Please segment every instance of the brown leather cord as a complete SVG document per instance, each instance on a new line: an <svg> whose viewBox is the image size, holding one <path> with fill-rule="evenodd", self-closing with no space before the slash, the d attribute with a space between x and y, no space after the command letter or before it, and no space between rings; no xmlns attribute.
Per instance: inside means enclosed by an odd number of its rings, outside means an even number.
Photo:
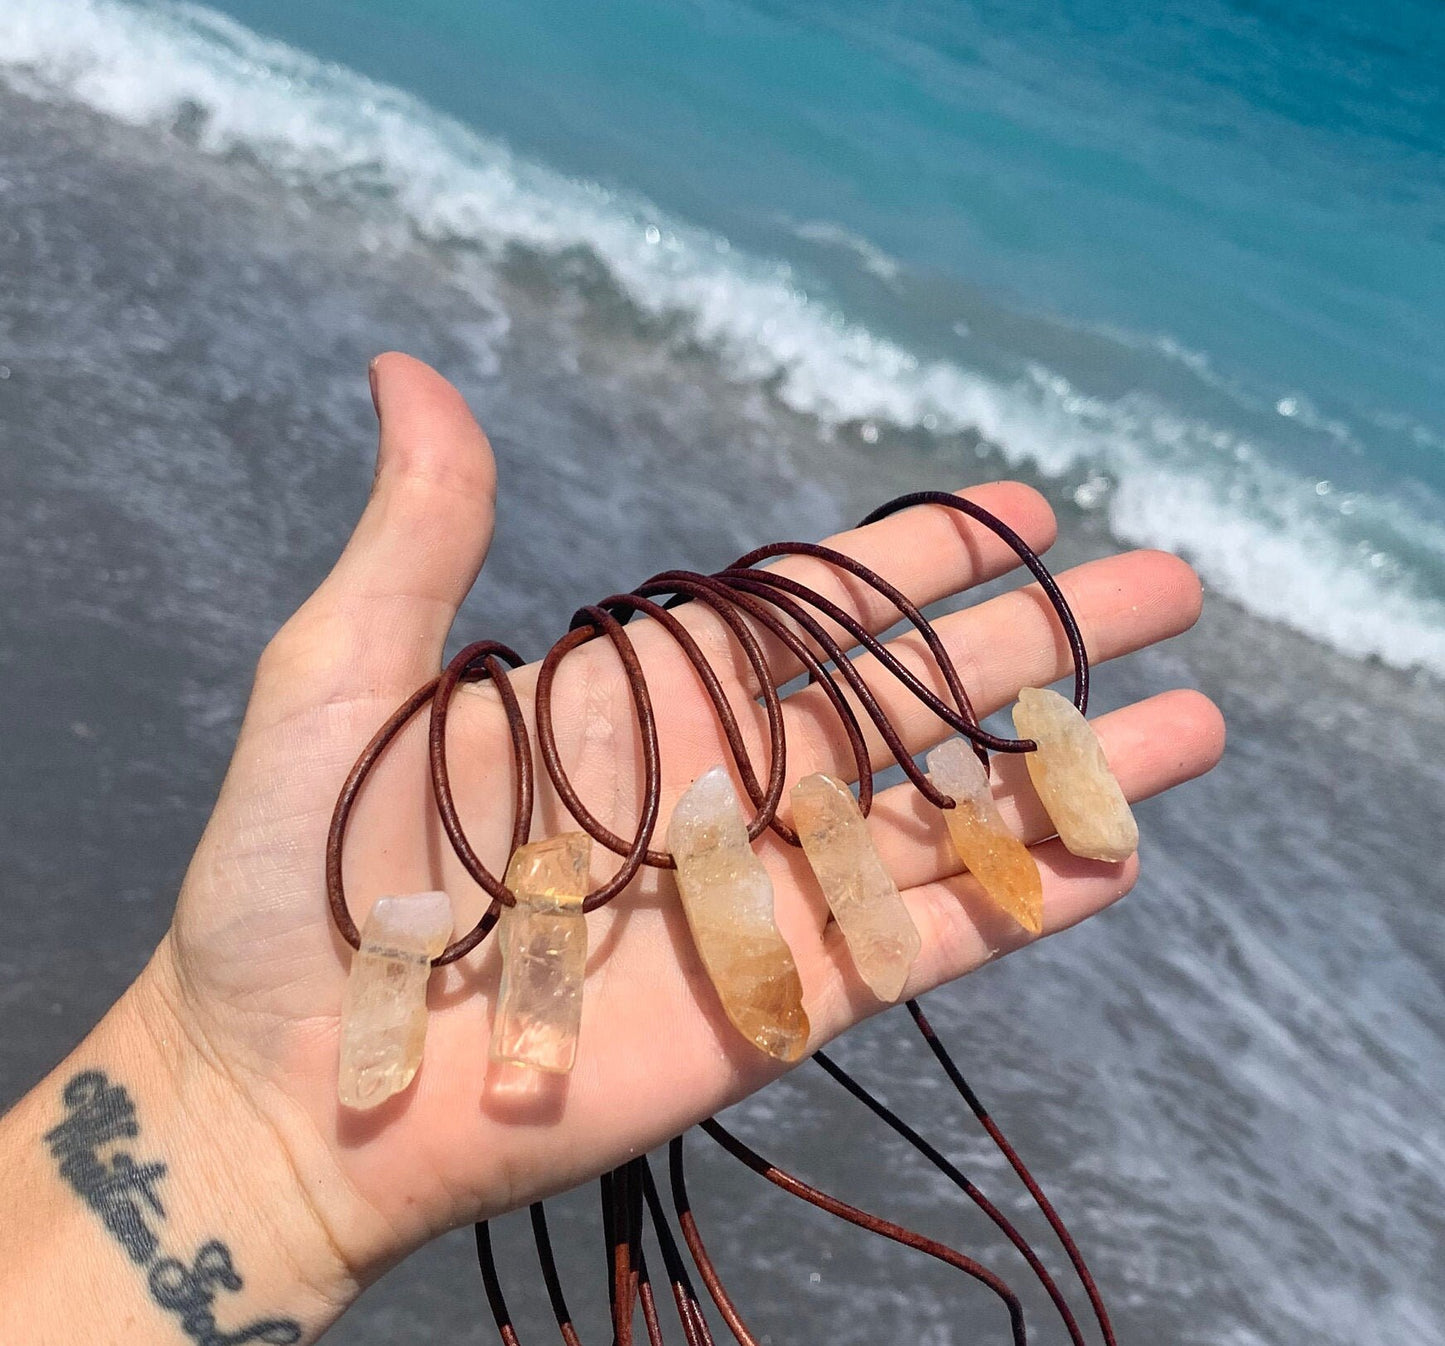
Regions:
<svg viewBox="0 0 1445 1346"><path fill-rule="evenodd" d="M755 548L718 576L730 580L746 569L754 584L769 585L805 602L844 628L933 712L973 742L981 763L988 769L987 748L1010 753L1030 752L1038 746L1030 739L1003 739L982 729L946 646L920 610L895 586L860 561L824 544L779 542ZM858 578L889 600L923 637L954 699L956 713L918 680L863 624L840 606L797 581L767 569L756 569L759 562L781 556L802 556L817 560ZM861 521L863 527L901 509L921 504L938 504L968 515L1005 541L1039 582L1063 628L1070 647L1075 676L1074 703L1081 713L1087 710L1089 683L1088 655L1074 614L1051 572L1017 532L970 500L944 492L917 492L886 503ZM953 808L956 801L935 790L913 767L911 756L898 757L896 744L884 739L909 778L936 807Z"/></svg>
<svg viewBox="0 0 1445 1346"><path fill-rule="evenodd" d="M601 1188L604 1206L604 1237L609 1249L609 1290L615 1346L630 1346L633 1339L633 1322L636 1308L641 1305L649 1346L663 1346L663 1339L653 1291L642 1244L644 1197L640 1170L641 1158L627 1162L604 1176Z"/></svg>
<svg viewBox="0 0 1445 1346"><path fill-rule="evenodd" d="M757 584L764 584L781 590L817 609L819 613L843 628L889 672L932 711L958 732L972 736L978 729L977 719L946 650L938 663L950 685L958 683L954 697L959 709L952 708L928 687L861 622L845 609L797 581L768 569L751 569L744 572ZM719 572L720 577L726 579L743 571L740 566ZM936 639L936 632L920 615L921 626Z"/></svg>
<svg viewBox="0 0 1445 1346"><path fill-rule="evenodd" d="M665 1346L643 1244L644 1214L644 1200L640 1167L643 1161L639 1158L626 1165L628 1228L638 1300L642 1309L644 1324L650 1346Z"/></svg>
<svg viewBox="0 0 1445 1346"><path fill-rule="evenodd" d="M479 1221L475 1226L475 1236L478 1261L485 1290L500 1337L505 1346L520 1346L511 1315L502 1290L495 1263L488 1224Z"/></svg>
<svg viewBox="0 0 1445 1346"><path fill-rule="evenodd" d="M647 1273L645 1260L639 1250L638 1275L638 1293L643 1313L644 1323L650 1346L665 1346L651 1282Z"/></svg>
<svg viewBox="0 0 1445 1346"><path fill-rule="evenodd" d="M684 1238L702 1279L720 1314L739 1346L761 1346L757 1338L749 1331L732 1299L728 1294L703 1241L692 1211L685 1178L683 1136L673 1137L669 1145L669 1174L674 1207Z"/></svg>
<svg viewBox="0 0 1445 1346"><path fill-rule="evenodd" d="M1096 1282L1071 1234L1036 1180L967 1082L916 1000L908 1000L905 1004L921 1035L948 1078L1023 1183L1062 1245L1089 1300L1107 1346L1117 1346L1114 1330Z"/></svg>
<svg viewBox="0 0 1445 1346"><path fill-rule="evenodd" d="M344 843L351 812L370 773L400 731L432 699L443 678L439 675L412 694L377 731L354 765L338 795L327 837L325 876L328 904L336 929L353 949L360 947L360 934L346 902L343 868ZM465 936L451 942L431 964L436 968L454 962L476 947L496 922L495 902ZM518 803L527 802L527 812L530 817L530 753L526 743L525 724L509 713L517 778ZM521 657L504 645L488 641L486 653L490 660L488 675L495 678L504 703L517 704L509 679L497 659L504 659L515 667L522 665ZM449 788L437 801L439 810L443 810L443 802L455 814Z"/></svg>
<svg viewBox="0 0 1445 1346"><path fill-rule="evenodd" d="M1074 704L1081 713L1087 713L1090 674L1088 657L1081 631L1070 606L1057 581L1038 555L1018 533L990 512L965 497L942 491L927 490L908 493L886 502L865 516L858 526L868 526L903 510L921 505L938 505L964 514L992 531L1012 549L1040 585L1065 631L1075 671Z"/></svg>
<svg viewBox="0 0 1445 1346"><path fill-rule="evenodd" d="M617 1310L617 1285L614 1266L616 1235L615 1222L616 1208L614 1196L615 1170L608 1170L599 1175L598 1182L605 1258L606 1282L608 1292L610 1318L615 1321Z"/></svg>
<svg viewBox="0 0 1445 1346"><path fill-rule="evenodd" d="M699 1123L700 1128L748 1168L788 1193L866 1231L914 1249L956 1268L990 1289L1007 1307L1014 1346L1026 1346L1026 1332L1021 1302L1007 1284L988 1268L945 1244L845 1203L806 1183L763 1158L713 1119L708 1118Z"/></svg>
<svg viewBox="0 0 1445 1346"><path fill-rule="evenodd" d="M852 705L822 665L831 662L913 785L936 807L950 807L953 801L935 788L916 764L856 667L808 607L844 628L922 703L981 748L1012 752L1032 749L1030 741L1004 739L981 730L957 671L931 623L901 591L862 563L822 544L779 543L756 549L716 576L666 571L627 595L618 595L578 611L569 634L551 647L539 671L535 699L539 748L552 783L568 812L589 836L624 859L613 878L586 896L584 910L595 910L625 888L640 867L672 868L670 854L652 847L661 795L660 748L645 673L620 619L641 613L659 624L680 647L704 683L746 791L757 809L748 826L753 840L769 827L794 846L797 835L776 816L785 778L786 742L777 683L739 611L783 642L829 698L853 750L863 812L870 810L873 786L866 745ZM633 703L643 747L643 804L634 837L628 842L599 821L582 802L561 763L552 722L551 699L557 669L566 654L603 634L617 651ZM451 697L460 680L487 675L497 681L512 730L519 806L513 849L521 843L523 804L531 802L532 770L522 714L505 676L498 680L500 647L483 643L465 650L421 700L432 699L431 760L434 792L447 836L465 869L498 904L511 901L504 885L482 865L465 835L452 795L446 764L445 723ZM846 610L799 582L755 567L759 561L782 555L807 556L855 576L886 598L921 633L956 705L949 707ZM705 601L737 634L763 696L769 724L769 780L763 790L716 672L686 628L652 598L663 596ZM1069 605L1041 562L1016 533L968 500L943 493L916 493L893 504L937 503L961 510L1002 536L1040 580L1066 631L1076 663L1076 702L1087 698L1087 656ZM328 893L339 930L354 945L360 939L339 895L341 835L357 790L382 750L421 702L385 724L342 790L328 848ZM490 910L469 934L447 950L439 961L450 961L478 943L497 916Z"/></svg>
<svg viewBox="0 0 1445 1346"><path fill-rule="evenodd" d="M509 855L528 840L533 812L534 776L529 735L520 703L498 659L509 658L514 668L521 665L521 657L491 641L478 641L462 649L444 669L431 700L429 732L429 757L433 789L443 827L458 858L470 877L502 906L512 906L516 899L477 857L464 831L452 793L448 767L446 734L447 720L455 691L462 683L488 678L496 685L507 718L514 756L514 820Z"/></svg>
<svg viewBox="0 0 1445 1346"><path fill-rule="evenodd" d="M674 1238L652 1174L649 1160L645 1156L640 1159L642 1186L647 1208L664 1260L664 1265L670 1281L679 1318L688 1346L713 1346L713 1339Z"/></svg>
<svg viewBox="0 0 1445 1346"><path fill-rule="evenodd" d="M630 1228L630 1205L628 1197L626 1165L613 1171L610 1183L612 1243L612 1297L614 1346L631 1346L635 1307L638 1287L633 1255L634 1251Z"/></svg>
<svg viewBox="0 0 1445 1346"><path fill-rule="evenodd" d="M347 906L342 868L343 846L349 817L360 790L374 765L397 734L431 698L440 677L434 678L411 695L385 722L363 750L344 782L334 808L327 839L325 876L329 909L336 929L354 950L360 947L360 934Z"/></svg>
<svg viewBox="0 0 1445 1346"><path fill-rule="evenodd" d="M865 815L871 807L873 792L873 774L869 753L855 712L823 665L804 640L764 602L744 591L719 580L686 572L671 571L655 577L638 589L643 593L682 592L709 602L719 601L732 604L770 632L789 649L828 697L849 741L859 782L859 804ZM799 845L796 831L778 821L774 829L789 845Z"/></svg>
<svg viewBox="0 0 1445 1346"><path fill-rule="evenodd" d="M528 1208L539 1262L552 1310L565 1346L582 1346L563 1292L557 1268L546 1217L544 1202L535 1202Z"/></svg>
<svg viewBox="0 0 1445 1346"><path fill-rule="evenodd" d="M834 665L880 734L897 764L923 796L936 807L949 807L952 801L934 786L920 769L855 665L822 625L802 605L786 594L753 580L748 570L727 571L725 582L731 587L752 593L780 610L801 627L818 647L823 657Z"/></svg>
<svg viewBox="0 0 1445 1346"><path fill-rule="evenodd" d="M822 1051L817 1051L812 1058L827 1074L883 1121L965 1194L1008 1240L1023 1257L1054 1305L1070 1337L1071 1346L1085 1346L1085 1340L1070 1306L1052 1276L1044 1266L1032 1247L1009 1219L963 1172L907 1123Z"/></svg>
<svg viewBox="0 0 1445 1346"><path fill-rule="evenodd" d="M982 730L955 664L933 626L918 607L897 588L863 563L823 544L778 543L754 550L734 563L733 570L748 569L765 582L782 587L822 611L839 614L844 625L930 708L953 728L971 739L976 747L1005 752L1033 751L1033 741L1002 738ZM812 557L859 579L887 599L923 638L940 671L955 705L953 710L907 671L875 636L855 618L823 596L776 571L755 568L758 560L790 555Z"/></svg>
<svg viewBox="0 0 1445 1346"><path fill-rule="evenodd" d="M643 595L636 593L605 598L597 606L611 611L620 619L635 612L653 619L677 643L697 674L710 699L746 791L758 810L748 825L749 840L755 840L773 820L784 788L786 770L783 712L775 680L770 676L762 650L750 628L726 608L717 609L744 644L745 654L761 686L768 725L770 768L767 790L758 783L736 716L717 675L691 633L672 612Z"/></svg>
<svg viewBox="0 0 1445 1346"><path fill-rule="evenodd" d="M572 817L593 839L623 857L623 864L610 880L587 895L582 905L583 912L594 911L625 889L644 862L662 868L672 868L671 855L648 850L660 810L661 774L657 729L645 676L635 650L622 625L608 612L592 604L579 610L570 631L550 649L539 670L535 693L535 709L539 750L555 789ZM643 780L644 800L635 835L630 844L610 831L587 810L566 775L556 743L551 706L552 685L563 656L601 634L606 634L619 656L634 705L643 748Z"/></svg>
<svg viewBox="0 0 1445 1346"><path fill-rule="evenodd" d="M756 549L713 576L681 570L661 572L633 590L582 608L539 665L533 697L538 751L561 804L580 829L623 860L615 875L584 898L583 910L594 911L624 890L642 867L672 868L671 855L653 847L662 797L662 747L645 669L624 626L636 617L652 620L682 652L705 691L754 814L747 824L753 841L768 829L795 846L799 838L777 815L787 775L787 720L777 677L769 667L759 634L775 639L825 695L853 754L861 811L870 812L875 780L859 709L917 790L940 808L953 805L920 771L878 698L833 631L842 630L920 704L971 741L986 764L986 751L1025 752L1036 745L983 731L947 648L928 619L899 589L863 563L821 543L778 543ZM469 646L393 712L361 753L338 795L327 840L326 883L331 919L353 949L361 941L344 896L342 855L348 822L362 787L391 742L430 703L429 760L432 789L445 834L465 871L493 899L482 919L433 961L442 966L475 948L514 897L480 860L467 837L452 793L447 726L456 691L463 683L489 679L496 685L513 744L514 808L511 853L529 836L536 780L526 719L507 672L523 662L511 649L485 640ZM642 806L630 841L615 833L587 809L561 764L551 698L564 657L600 637L617 652L642 746ZM712 1346L712 1337L644 1159L602 1175L601 1190L614 1333L618 1346L632 1346L634 1312L640 1303L650 1346L660 1346L662 1335L642 1243L645 1220L651 1218L688 1346ZM890 603L921 637L948 694L940 695L840 603L759 563L778 556L805 556L859 580ZM1025 1342L1020 1302L997 1275L954 1249L841 1202L772 1165L712 1120L702 1125L730 1153L781 1189L865 1230L925 1252L981 1281L1008 1306L1014 1343ZM768 763L765 784L720 677L692 630L671 611L680 602L698 602L717 616L743 653L766 719ZM961 512L1000 536L1038 580L1065 633L1074 663L1074 702L1086 710L1090 674L1082 634L1062 592L1042 562L1017 533L971 501L941 492L916 492L879 507L864 524L914 505L935 504ZM969 1196L1022 1254L1059 1311L1073 1346L1083 1346L1078 1324L1054 1281L1020 1232L946 1157L825 1056L819 1064ZM908 1005L940 1064L1018 1173L1066 1249L1110 1345L1114 1334L1092 1278L1059 1217L957 1070L913 1001ZM740 1346L756 1346L707 1254L687 1199L680 1137L670 1148L671 1186L681 1231L705 1286ZM565 1346L580 1346L558 1275L541 1203L532 1206L533 1232L543 1276ZM503 1343L515 1346L517 1336L498 1279L486 1224L476 1228L479 1265Z"/></svg>
<svg viewBox="0 0 1445 1346"><path fill-rule="evenodd" d="M640 612L659 624L680 647L704 684L755 812L748 829L753 840L769 827L794 846L797 834L776 816L785 779L786 739L778 686L744 616L782 642L829 698L854 754L861 811L872 808L873 774L855 709L823 665L831 662L916 788L937 807L953 805L920 771L862 676L809 608L841 626L931 711L982 748L1011 752L1031 750L1030 741L1004 739L981 730L956 669L934 627L902 592L869 567L823 544L777 543L752 550L716 577L675 570L654 577L629 595L617 595L578 611L570 631L547 652L538 674L535 697L538 743L546 770L565 808L589 836L624 859L619 871L585 898L584 910L595 910L623 890L641 867L672 868L671 855L652 848L661 798L660 746L646 676L621 620ZM633 839L626 841L590 814L568 779L556 745L551 703L556 671L566 654L605 634L621 659L643 746L643 802ZM341 859L346 824L361 785L391 740L428 699L433 701L430 742L433 791L449 842L469 875L499 904L508 905L512 896L478 859L458 816L447 770L445 726L452 695L461 681L489 676L497 683L512 733L517 805L512 848L520 845L530 821L533 774L524 718L499 660L520 664L516 654L484 641L463 651L442 676L414 694L381 728L358 760L338 797L327 846L327 891L333 919L346 942L357 948L360 936L345 904ZM808 556L862 580L889 601L920 632L955 703L951 708L842 607L791 578L755 567L763 560L786 555ZM762 694L769 724L769 778L763 790L720 681L696 641L665 607L649 601L662 596L705 602L737 635ZM1017 533L974 502L943 492L915 492L881 506L864 523L913 505L936 504L962 512L1000 536L1037 578L1063 626L1075 664L1075 704L1087 707L1088 663L1080 630L1064 596L1042 562ZM498 916L494 908L435 961L441 966L479 944Z"/></svg>
<svg viewBox="0 0 1445 1346"><path fill-rule="evenodd" d="M756 788L757 774L748 757L746 746L739 733L736 743L723 723L731 752L739 762L739 771L756 811L748 823L748 835L753 840L770 827L786 840L792 833L775 816L786 774L786 739L780 693L755 632L725 590L718 587L709 577L682 571L673 571L652 579L619 599L619 607L645 611L651 597L666 594L694 599L711 610L728 626L743 648L763 696L768 720L770 765L768 791ZM653 605L676 621L668 605ZM716 673L709 668L710 677L717 682Z"/></svg>

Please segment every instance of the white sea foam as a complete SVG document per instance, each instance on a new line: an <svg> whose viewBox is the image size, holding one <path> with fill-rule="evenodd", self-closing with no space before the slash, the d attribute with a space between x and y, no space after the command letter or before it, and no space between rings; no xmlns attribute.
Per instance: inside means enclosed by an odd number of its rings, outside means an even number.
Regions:
<svg viewBox="0 0 1445 1346"><path fill-rule="evenodd" d="M641 311L685 315L695 338L713 348L738 380L768 380L790 407L834 424L856 420L942 430L977 430L1012 461L1050 476L1086 472L1080 503L1103 505L1120 539L1184 550L1213 585L1261 615L1302 629L1348 653L1445 673L1445 602L1414 584L1387 552L1352 541L1338 524L1347 515L1356 536L1370 536L1369 517L1445 562L1423 513L1362 497L1327 501L1310 482L1270 465L1267 453L1224 429L1181 417L1143 394L1109 402L1087 396L1044 367L1008 383L946 361L924 360L807 296L787 266L742 256L718 236L668 219L646 202L557 175L399 92L256 35L211 11L165 3L140 7L114 0L9 0L0 10L0 75L44 95L75 98L125 123L165 123L187 114L204 147L219 154L242 146L282 173L314 183L359 182L387 192L426 239L461 239L494 251L516 243L547 252L582 247L596 254Z"/></svg>
<svg viewBox="0 0 1445 1346"><path fill-rule="evenodd" d="M784 226L799 239L836 248L853 254L865 271L886 282L895 280L903 269L900 263L864 238L836 224L825 221L809 221L798 223L783 221Z"/></svg>

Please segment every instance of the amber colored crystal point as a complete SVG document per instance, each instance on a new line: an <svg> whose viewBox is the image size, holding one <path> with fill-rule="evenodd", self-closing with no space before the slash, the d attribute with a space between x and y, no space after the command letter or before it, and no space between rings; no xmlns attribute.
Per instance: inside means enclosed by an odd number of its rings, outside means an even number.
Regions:
<svg viewBox="0 0 1445 1346"><path fill-rule="evenodd" d="M892 1003L901 996L912 964L921 947L921 939L896 886L879 857L854 794L846 786L821 772L802 778L791 790L793 823L811 867L862 979L879 999Z"/></svg>
<svg viewBox="0 0 1445 1346"><path fill-rule="evenodd" d="M1017 735L1036 741L1038 750L1025 756L1030 778L1065 847L1076 856L1118 863L1138 849L1138 827L1119 783L1110 770L1094 728L1068 699L1050 689L1023 688L1012 715Z"/></svg>
<svg viewBox="0 0 1445 1346"><path fill-rule="evenodd" d="M942 811L959 858L993 902L1033 935L1043 932L1043 898L1041 873L1029 849L1010 832L994 801L987 774L971 747L959 737L936 746L925 758L929 779L940 791L954 799L955 807Z"/></svg>
<svg viewBox="0 0 1445 1346"><path fill-rule="evenodd" d="M684 794L672 812L667 843L676 863L676 877L684 909L698 952L730 1022L760 1050L785 1062L799 1061L806 1048L811 1028L802 1004L802 988L794 960L775 923L773 887L767 871L751 847L737 795L725 769L719 765L703 774Z"/></svg>
<svg viewBox="0 0 1445 1346"><path fill-rule="evenodd" d="M576 831L519 847L510 860L504 882L516 898L516 905L503 911L497 930L503 964L490 1045L490 1057L553 1073L569 1073L575 1062L580 1027L588 946L587 927L582 907L588 884L591 838Z"/></svg>

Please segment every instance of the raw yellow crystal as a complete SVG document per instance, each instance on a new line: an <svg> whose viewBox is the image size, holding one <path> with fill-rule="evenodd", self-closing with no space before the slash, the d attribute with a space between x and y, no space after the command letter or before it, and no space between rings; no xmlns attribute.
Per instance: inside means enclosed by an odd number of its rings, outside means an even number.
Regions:
<svg viewBox="0 0 1445 1346"><path fill-rule="evenodd" d="M338 1094L341 1103L355 1109L370 1109L410 1085L422 1057L427 1021L426 992L431 960L441 953L450 939L454 922L446 893L436 891L378 898L363 926L360 946L353 957L343 1000L341 1019L341 1054Z"/></svg>
<svg viewBox="0 0 1445 1346"><path fill-rule="evenodd" d="M1138 848L1138 829L1122 790L1109 768L1101 745L1091 725L1069 700L1050 689L1023 688L1012 715L1017 735L1037 741L1038 750L1025 756L1032 783L1067 850L1076 855L1099 860L1121 861Z"/></svg>
<svg viewBox="0 0 1445 1346"><path fill-rule="evenodd" d="M861 977L879 999L892 1003L901 996L912 962L921 948L920 936L892 879L884 868L852 790L821 772L802 778L791 791L793 821L804 850Z"/></svg>
<svg viewBox="0 0 1445 1346"><path fill-rule="evenodd" d="M667 843L675 860L678 887L695 944L728 1018L756 1047L788 1063L802 1058L811 1029L802 1004L802 987L791 952L774 923L772 881L748 841L744 816L727 771L719 765L705 773L682 795L670 818Z"/></svg>
<svg viewBox="0 0 1445 1346"><path fill-rule="evenodd" d="M508 866L505 882L517 899L515 906L503 910L497 929L502 959L502 977L493 1021L490 1051L492 1059L513 1062L551 1073L568 1073L575 1061L581 1017L588 945L587 928L582 906L588 887L591 839L583 832L571 832L518 848Z"/></svg>
<svg viewBox="0 0 1445 1346"><path fill-rule="evenodd" d="M991 900L1029 932L1039 934L1042 930L1043 900L1041 874L1029 849L1010 832L994 801L987 773L970 745L959 737L941 743L926 755L928 778L941 792L955 799L955 808L942 810L956 851L969 872L975 877Z"/></svg>

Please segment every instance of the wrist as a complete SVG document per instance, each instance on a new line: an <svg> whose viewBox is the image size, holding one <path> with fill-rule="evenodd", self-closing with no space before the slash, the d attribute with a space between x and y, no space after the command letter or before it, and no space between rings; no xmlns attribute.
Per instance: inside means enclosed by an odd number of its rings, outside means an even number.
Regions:
<svg viewBox="0 0 1445 1346"><path fill-rule="evenodd" d="M15 1181L20 1215L0 1238L11 1270L0 1298L0 1339L42 1343L78 1340L289 1343L313 1341L354 1297L358 1284L311 1202L287 1147L255 1101L225 1071L179 1008L164 948L78 1049L4 1118L0 1147Z"/></svg>

